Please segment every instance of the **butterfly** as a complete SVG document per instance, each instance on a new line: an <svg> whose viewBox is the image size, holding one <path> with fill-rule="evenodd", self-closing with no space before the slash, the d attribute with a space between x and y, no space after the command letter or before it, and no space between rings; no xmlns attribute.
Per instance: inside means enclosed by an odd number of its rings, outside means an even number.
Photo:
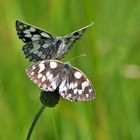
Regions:
<svg viewBox="0 0 140 140"><path fill-rule="evenodd" d="M93 23L90 24L80 29L65 36L61 37L55 37L53 36L49 33L45 31L34 26L28 24L24 22L17 20L16 21L16 28L17 34L19 37L25 44L23 47L23 50L26 57L27 59L28 57L29 61L37 62L38 61L52 59L56 59L60 60L65 54L67 54L76 40L80 39L81 35L82 36L86 29L90 27Z"/></svg>
<svg viewBox="0 0 140 140"><path fill-rule="evenodd" d="M74 67L71 67L70 63L69 62L63 63L61 61L55 60L42 60L44 61L40 61L33 64L26 69L26 72L30 80L31 80L39 87L45 91L51 91L53 95L53 93L56 89L57 90L61 97L65 99L67 99L71 101L87 101L95 98L95 91L91 83L85 75L85 74L78 69Z"/></svg>

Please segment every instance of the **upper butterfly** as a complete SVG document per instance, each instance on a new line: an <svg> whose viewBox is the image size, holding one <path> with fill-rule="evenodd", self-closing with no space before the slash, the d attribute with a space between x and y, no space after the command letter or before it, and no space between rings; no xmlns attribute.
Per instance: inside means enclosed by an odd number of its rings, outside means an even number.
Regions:
<svg viewBox="0 0 140 140"><path fill-rule="evenodd" d="M53 92L57 90L58 92L62 97L71 101L87 101L95 98L95 91L91 83L85 75L78 69L74 67L71 67L69 62L63 63L61 61L55 60L43 60L45 61L40 61L36 63L35 63L27 68L26 72L29 78L38 86L45 91L49 91Z"/></svg>
<svg viewBox="0 0 140 140"><path fill-rule="evenodd" d="M86 29L90 27L93 23L90 24L80 29L65 36L61 37L55 37L53 36L49 33L43 30L18 20L16 20L16 27L17 33L19 37L25 44L23 47L23 49L24 53L29 60L30 61L36 62L38 61L50 59L59 59L59 60L66 54L67 54L74 42L79 39L83 34Z"/></svg>

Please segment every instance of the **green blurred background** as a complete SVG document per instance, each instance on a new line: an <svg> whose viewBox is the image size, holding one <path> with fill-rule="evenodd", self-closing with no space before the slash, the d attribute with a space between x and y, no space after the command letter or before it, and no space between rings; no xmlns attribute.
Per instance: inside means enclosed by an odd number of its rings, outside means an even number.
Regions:
<svg viewBox="0 0 140 140"><path fill-rule="evenodd" d="M22 51L23 42L19 40L15 30L15 20L19 19L44 29L50 32L54 35L65 35L86 25L92 21L96 22L91 28L87 30L81 40L77 41L69 54L62 61L66 61L80 54L86 53L88 57L81 57L73 61L72 64L82 70L89 78L93 82L97 95L95 100L88 102L78 102L74 103L66 100L61 100L55 108L46 108L39 120L33 132L32 140L140 140L140 1L136 0L68 0L41 0L37 1L33 0L0 0L0 77L0 140L25 140L30 125L35 114L40 107L39 95L40 91L38 87L31 82L25 74L25 70L29 64Z"/></svg>

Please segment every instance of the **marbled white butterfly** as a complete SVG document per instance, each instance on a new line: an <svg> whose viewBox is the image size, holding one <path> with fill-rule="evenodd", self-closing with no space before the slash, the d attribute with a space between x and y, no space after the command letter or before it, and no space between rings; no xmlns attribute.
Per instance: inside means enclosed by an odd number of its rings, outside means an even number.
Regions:
<svg viewBox="0 0 140 140"><path fill-rule="evenodd" d="M29 60L35 62L43 60L52 59L59 59L59 60L66 54L67 54L74 42L80 38L83 34L86 29L90 27L93 23L90 24L74 32L62 37L55 37L53 36L49 33L43 30L18 20L16 22L16 27L17 33L19 37L25 44L23 47L23 49L24 53Z"/></svg>
<svg viewBox="0 0 140 140"><path fill-rule="evenodd" d="M95 98L95 91L91 83L85 75L78 69L74 67L71 67L69 62L63 63L61 61L55 60L43 60L45 61L40 61L35 63L27 68L26 72L29 78L38 86L45 91L50 91L52 92L56 90L57 89L59 93L62 97L71 101L87 101Z"/></svg>

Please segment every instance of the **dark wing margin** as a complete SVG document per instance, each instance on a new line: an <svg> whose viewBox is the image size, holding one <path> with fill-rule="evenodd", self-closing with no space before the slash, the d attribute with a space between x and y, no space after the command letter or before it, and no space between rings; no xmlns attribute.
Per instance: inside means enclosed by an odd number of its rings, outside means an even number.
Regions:
<svg viewBox="0 0 140 140"><path fill-rule="evenodd" d="M36 40L43 39L45 39L54 40L53 36L49 33L43 30L31 25L26 23L19 20L16 20L16 28L17 34L22 41L26 43L29 42Z"/></svg>

